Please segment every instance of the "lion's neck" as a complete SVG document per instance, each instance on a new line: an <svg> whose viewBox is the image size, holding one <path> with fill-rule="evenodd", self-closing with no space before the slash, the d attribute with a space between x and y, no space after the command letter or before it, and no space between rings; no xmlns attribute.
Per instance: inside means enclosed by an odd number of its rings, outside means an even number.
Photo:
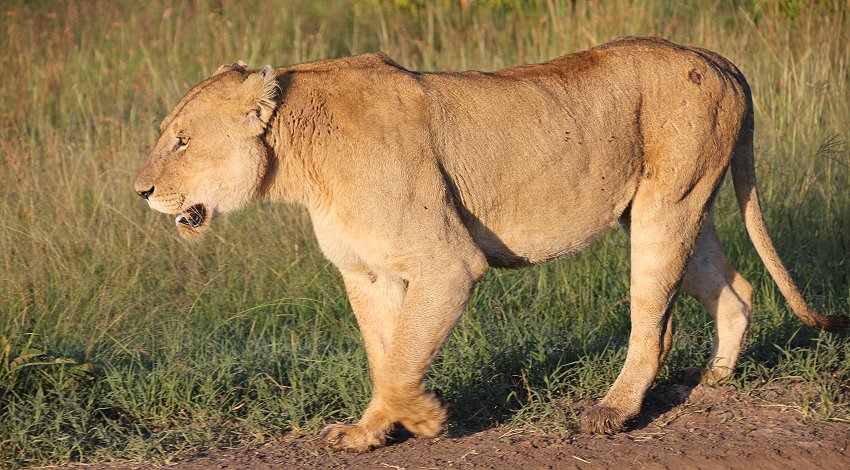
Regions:
<svg viewBox="0 0 850 470"><path fill-rule="evenodd" d="M321 187L316 166L316 160L326 139L325 131L327 127L323 107L315 99L307 100L290 99L294 94L290 88L285 102L279 105L266 133L266 141L270 150L268 168L261 190L260 198L270 201L298 202L310 207L318 197Z"/></svg>
<svg viewBox="0 0 850 470"><path fill-rule="evenodd" d="M301 155L294 155L295 149L291 142L287 138L287 132L279 117L275 117L271 123L266 133L266 142L269 148L268 165L260 190L259 199L270 201L301 202L303 197L294 190L291 183L295 178L294 172L295 162L301 159Z"/></svg>

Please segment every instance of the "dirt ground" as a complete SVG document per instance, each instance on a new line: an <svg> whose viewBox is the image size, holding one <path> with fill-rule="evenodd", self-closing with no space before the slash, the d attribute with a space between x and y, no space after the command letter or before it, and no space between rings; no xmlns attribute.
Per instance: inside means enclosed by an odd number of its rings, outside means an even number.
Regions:
<svg viewBox="0 0 850 470"><path fill-rule="evenodd" d="M590 437L571 433L551 434L525 429L495 428L459 437L447 436L429 440L402 436L389 446L364 454L334 453L327 450L314 438L290 439L259 448L226 449L201 453L167 465L176 469L286 469L290 468L355 469L432 469L455 468L498 469L582 469L620 468L629 469L846 469L850 468L850 423L818 421L804 416L800 411L782 404L782 391L773 391L768 400L763 397L736 398L736 392L730 389L668 385L650 393L642 415L621 434L608 437ZM155 468L146 466L113 465L85 466L85 468Z"/></svg>

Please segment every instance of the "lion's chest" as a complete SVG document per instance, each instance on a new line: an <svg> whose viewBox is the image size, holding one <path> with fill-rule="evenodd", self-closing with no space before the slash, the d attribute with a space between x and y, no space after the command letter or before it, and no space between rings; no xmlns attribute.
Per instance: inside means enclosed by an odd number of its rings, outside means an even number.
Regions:
<svg viewBox="0 0 850 470"><path fill-rule="evenodd" d="M352 224L332 211L311 209L310 213L314 230L319 246L325 257L339 269L346 272L359 272L366 273L375 270L376 266L382 264L380 259L375 256L378 251L372 245L376 243L372 237L365 236L352 228Z"/></svg>

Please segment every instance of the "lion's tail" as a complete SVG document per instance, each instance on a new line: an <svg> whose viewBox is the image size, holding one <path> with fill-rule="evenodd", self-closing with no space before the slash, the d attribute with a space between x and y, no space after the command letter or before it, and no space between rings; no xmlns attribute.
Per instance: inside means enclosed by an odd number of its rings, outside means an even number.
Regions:
<svg viewBox="0 0 850 470"><path fill-rule="evenodd" d="M826 331L840 331L850 326L850 318L844 315L824 315L810 308L806 303L782 262L767 231L758 197L754 162L753 139L753 122L752 109L751 107L731 162L731 170L736 197L749 235L760 257L774 281L794 312L806 325Z"/></svg>

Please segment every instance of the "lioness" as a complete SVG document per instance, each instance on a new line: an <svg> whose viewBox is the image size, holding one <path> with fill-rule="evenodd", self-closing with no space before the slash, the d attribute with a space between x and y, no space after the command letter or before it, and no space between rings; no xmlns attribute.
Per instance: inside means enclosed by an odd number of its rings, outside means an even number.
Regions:
<svg viewBox="0 0 850 470"><path fill-rule="evenodd" d="M614 433L639 412L644 395L670 351L672 313L679 287L700 301L716 320L717 331L708 369L700 373L706 383L729 377L740 355L752 308L752 286L727 263L710 215L715 193L730 163L736 196L754 246L793 310L808 325L833 332L849 325L847 316L823 316L808 307L780 260L767 233L757 195L753 153L753 106L747 81L731 62L712 52L655 39L623 38L602 46L542 63L493 72L427 73L407 70L380 53L252 71L242 62L221 66L212 77L195 86L160 124L161 135L135 182L135 190L156 211L175 214L178 232L187 239L205 233L215 218L257 200L297 201L308 208L322 253L339 269L366 346L374 388L372 400L358 424L332 424L323 431L328 445L359 452L384 444L389 428L398 422L417 435L429 437L439 434L447 412L434 395L426 392L423 377L488 266L513 268L549 261L579 249L619 222L631 238L631 329L628 352L622 371L605 397L580 418L586 433Z"/></svg>

